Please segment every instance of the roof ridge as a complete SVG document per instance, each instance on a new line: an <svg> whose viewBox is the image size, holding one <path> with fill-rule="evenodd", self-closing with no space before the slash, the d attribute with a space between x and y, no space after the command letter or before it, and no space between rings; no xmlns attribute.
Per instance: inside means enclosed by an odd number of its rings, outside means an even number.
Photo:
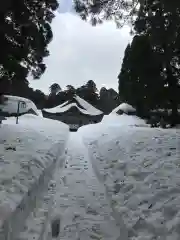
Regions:
<svg viewBox="0 0 180 240"><path fill-rule="evenodd" d="M81 105L77 99L73 97L70 101L69 99L68 102L61 107L67 106L72 103L73 103L73 99L74 100L78 107L84 110L88 110L86 109Z"/></svg>

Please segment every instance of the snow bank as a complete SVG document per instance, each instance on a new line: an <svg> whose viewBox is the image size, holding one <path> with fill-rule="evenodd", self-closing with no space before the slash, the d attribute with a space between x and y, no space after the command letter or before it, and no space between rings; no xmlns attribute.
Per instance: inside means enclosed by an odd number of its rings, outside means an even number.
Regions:
<svg viewBox="0 0 180 240"><path fill-rule="evenodd" d="M69 130L69 126L66 124L62 122L55 120L48 119L46 118L42 118L41 116L37 116L32 114L26 114L19 117L19 124L26 129L27 128L33 129L33 130L42 134L47 138L49 138L53 141L59 141L59 138L61 134L66 134ZM8 117L5 123L12 124L14 125L16 121L16 118L14 117Z"/></svg>
<svg viewBox="0 0 180 240"><path fill-rule="evenodd" d="M38 115L39 115L39 112L37 108L33 102L31 100L21 97L18 96L4 95L5 98L7 98L7 100L4 104L0 104L0 107L1 111L5 113L10 115L13 114L17 114L18 105L19 101L24 102L25 104L24 106L21 102L20 105L19 112L20 114L25 113L32 110L34 112Z"/></svg>
<svg viewBox="0 0 180 240"><path fill-rule="evenodd" d="M112 111L111 114L113 113L117 113L119 110L123 111L125 113L135 112L137 110L135 108L130 105L126 103L123 103L121 104Z"/></svg>
<svg viewBox="0 0 180 240"><path fill-rule="evenodd" d="M145 128L136 128L128 127L120 129L116 127L110 129L101 135L90 140L85 136L85 141L88 147L93 167L98 178L106 186L106 192L112 208L114 217L121 227L121 239L126 240L147 240L158 239L169 240L171 239L176 240L180 239L179 226L180 202L180 191L179 187L180 183L180 170L179 166L180 148L180 131L176 129L169 130Z"/></svg>
<svg viewBox="0 0 180 240"><path fill-rule="evenodd" d="M102 123L105 124L110 125L127 126L139 126L143 127L147 126L147 125L144 120L136 116L132 116L124 114L120 115L116 114L111 114L109 115L105 115L102 120Z"/></svg>
<svg viewBox="0 0 180 240"><path fill-rule="evenodd" d="M105 134L110 134L112 130L113 131L118 133L122 128L131 127L148 127L144 120L138 117L124 114L120 115L115 114L112 114L108 115L104 115L104 116L101 122L96 124L91 124L84 126L83 126L78 129L78 133L83 136L87 136L89 139L93 139L97 137L101 136Z"/></svg>
<svg viewBox="0 0 180 240"><path fill-rule="evenodd" d="M14 240L15 238L23 228L26 220L42 201L43 193L48 191L48 183L52 178L55 170L59 164L63 167L63 162L65 161L64 152L65 145L69 134L68 127L64 124L58 123L54 127L54 121L47 121L40 117L36 116L30 118L30 115L20 117L20 124L18 125L13 124L12 118L8 119L5 125L4 123L0 129L0 207L0 239L5 239ZM42 222L40 227L43 227Z"/></svg>

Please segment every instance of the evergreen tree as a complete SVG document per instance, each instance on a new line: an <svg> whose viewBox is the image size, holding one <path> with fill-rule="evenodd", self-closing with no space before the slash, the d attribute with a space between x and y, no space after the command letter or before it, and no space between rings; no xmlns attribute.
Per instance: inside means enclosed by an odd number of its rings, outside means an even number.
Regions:
<svg viewBox="0 0 180 240"><path fill-rule="evenodd" d="M52 84L49 88L50 92L50 96L54 96L58 94L61 90L61 88L59 84L57 83Z"/></svg>
<svg viewBox="0 0 180 240"><path fill-rule="evenodd" d="M65 99L68 100L72 99L76 93L76 91L75 87L71 85L67 85L66 87L65 94Z"/></svg>
<svg viewBox="0 0 180 240"><path fill-rule="evenodd" d="M99 95L99 101L98 108L104 112L105 114L109 114L113 109L117 107L120 103L118 96L118 93L113 89L112 88L108 89L104 87L103 86L100 90Z"/></svg>
<svg viewBox="0 0 180 240"><path fill-rule="evenodd" d="M128 44L125 50L124 54L123 63L122 61L121 71L119 75L118 74L119 84L119 92L120 98L122 102L126 102L126 101L130 103L130 104L134 104L133 97L133 89L132 85L133 83L131 79L132 72L131 69L131 64L132 66L131 59L131 46L132 45Z"/></svg>
<svg viewBox="0 0 180 240"><path fill-rule="evenodd" d="M141 3L142 5L145 0L133 0L129 1L123 0L92 0L94 1L86 0L74 0L76 13L77 11L83 20L91 19L90 20L93 26L94 25L100 24L105 20L114 20L116 23L118 27L123 26L123 24L129 22L133 22L133 18L136 14L138 9L138 4Z"/></svg>
<svg viewBox="0 0 180 240"><path fill-rule="evenodd" d="M28 74L32 74L34 78L39 78L45 70L45 65L43 62L44 57L48 56L48 52L47 47L52 38L52 33L51 29L50 24L54 16L53 12L58 6L57 0L33 0L29 1L15 0L8 1L2 2L0 8L0 43L2 51L0 57L0 81L6 81L25 80Z"/></svg>
<svg viewBox="0 0 180 240"><path fill-rule="evenodd" d="M131 104L137 108L139 112L143 112L157 107L157 105L162 105L163 100L164 86L164 80L161 74L161 66L156 57L151 47L148 37L144 36L134 36L132 43L127 46L124 57L122 65L121 71L118 77L119 79L119 92L121 100L127 102Z"/></svg>
<svg viewBox="0 0 180 240"><path fill-rule="evenodd" d="M88 80L86 84L78 88L77 89L76 91L77 95L78 95L84 99L91 104L95 106L96 106L99 98L97 91L97 88L95 82L92 80Z"/></svg>
<svg viewBox="0 0 180 240"><path fill-rule="evenodd" d="M91 104L96 106L97 104L97 102L99 98L97 91L97 87L94 81L93 80L90 80L86 83L85 87L85 91L86 95L85 98L90 104L91 102Z"/></svg>
<svg viewBox="0 0 180 240"><path fill-rule="evenodd" d="M176 0L171 4L166 0L147 0L140 8L139 12L138 17L135 23L135 28L136 32L145 36L148 36L153 50L160 62L162 66L162 70L161 74L163 75L166 82L167 90L167 95L166 96L172 111L171 121L173 126L176 123L178 114L177 111L179 99L178 92L179 87L180 61L180 2Z"/></svg>

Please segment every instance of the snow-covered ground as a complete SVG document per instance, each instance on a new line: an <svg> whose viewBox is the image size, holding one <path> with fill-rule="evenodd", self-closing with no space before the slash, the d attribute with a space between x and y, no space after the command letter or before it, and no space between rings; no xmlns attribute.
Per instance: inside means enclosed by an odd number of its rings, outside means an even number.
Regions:
<svg viewBox="0 0 180 240"><path fill-rule="evenodd" d="M108 115L104 115L104 116L100 125L95 126L98 127L103 125L104 126L119 127L117 128L121 127L129 125L128 126L144 127L148 127L144 120L136 116L127 115L125 114L119 115L115 113L112 113ZM100 131L102 132L102 128L100 127ZM83 130L84 132L84 129Z"/></svg>
<svg viewBox="0 0 180 240"><path fill-rule="evenodd" d="M121 227L121 239L126 240L151 240L155 239L168 240L176 240L180 239L179 225L180 223L180 136L180 130L174 129L165 130L163 129L152 129L148 127L137 127L140 122L134 116L134 127L132 122L125 121L124 123L120 115L121 124L103 124L81 128L79 132L83 137L88 148L93 168L99 181L103 183L106 189L106 196L110 203L113 210L113 215L117 222Z"/></svg>
<svg viewBox="0 0 180 240"><path fill-rule="evenodd" d="M55 182L55 188L51 195L51 181L49 191L45 193L35 216L30 216L26 222L26 228L18 239L37 239L39 221L44 213L47 214L44 232L49 231L49 240L51 240L50 231L48 227L53 219L60 219L60 234L57 239L66 240L84 240L88 239L123 240L180 240L180 234L180 158L180 129L161 129L151 128L140 118L124 115L106 116L101 123L88 125L81 128L75 133L68 133L68 127L62 123L37 116L29 115L20 117L20 125L15 125L15 118L8 119L0 130L0 149L2 153L0 162L1 166L0 182L0 217L7 217L9 205L13 207L23 193L27 191L29 184L27 176L36 178L36 173L47 166L53 159L57 158L60 145L69 137L65 153L60 166L56 165L56 174L49 175ZM54 206L49 217L49 206ZM67 162L62 172L63 161ZM30 170L26 170L26 165L30 166ZM14 189L18 194L10 193ZM47 197L51 199L47 205ZM38 187L34 193L39 192ZM11 199L8 204L7 199Z"/></svg>
<svg viewBox="0 0 180 240"><path fill-rule="evenodd" d="M45 118L41 117L43 116L38 116L31 114L26 114L19 117L19 125L23 127L23 129L31 129L43 135L48 139L55 143L59 143L60 140L61 142L61 136L65 135L69 135L66 133L69 132L69 126L65 124L62 122ZM4 124L12 125L14 126L16 122L16 118L14 117L9 117L5 122L4 120Z"/></svg>
<svg viewBox="0 0 180 240"><path fill-rule="evenodd" d="M19 125L15 125L15 118L11 118L4 122L0 129L0 239L14 239L24 224L24 222L28 215L33 211L41 197L47 189L48 183L52 178L56 162L65 161L65 158L60 158L63 154L65 146L69 133L68 126L59 122L54 126L52 122L46 120L41 117L30 115L20 117Z"/></svg>
<svg viewBox="0 0 180 240"><path fill-rule="evenodd" d="M76 133L71 133L68 144L67 151L66 167L63 172L63 175L60 179L60 173L56 182L57 186L57 192L55 196L56 207L53 210L55 218L59 217L61 227L59 239L64 240L91 240L89 239L117 240L118 236L120 235L119 228L111 216L111 209L106 199L104 185L99 183L93 171L88 155L87 150L82 141L81 136Z"/></svg>

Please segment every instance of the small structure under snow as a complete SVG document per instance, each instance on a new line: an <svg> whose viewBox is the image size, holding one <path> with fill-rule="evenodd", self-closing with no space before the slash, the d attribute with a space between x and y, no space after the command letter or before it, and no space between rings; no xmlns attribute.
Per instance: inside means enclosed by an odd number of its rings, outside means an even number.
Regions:
<svg viewBox="0 0 180 240"><path fill-rule="evenodd" d="M120 115L124 113L127 114L135 114L136 110L136 109L127 103L123 103L121 104L112 111L111 113L115 113Z"/></svg>
<svg viewBox="0 0 180 240"><path fill-rule="evenodd" d="M16 116L17 114L18 108L18 104L19 106L19 115L24 115L22 114L30 113L36 115L40 115L36 106L32 101L26 98L20 97L18 96L4 95L4 98L5 100L3 104L0 104L0 111L1 115L6 116Z"/></svg>
<svg viewBox="0 0 180 240"><path fill-rule="evenodd" d="M67 124L72 128L74 126L76 129L83 125L85 125L91 123L97 123L101 121L103 116L103 112L94 107L83 99L76 95L72 98L73 99L53 108L47 109L43 109L42 113L44 117L53 119L61 121Z"/></svg>

